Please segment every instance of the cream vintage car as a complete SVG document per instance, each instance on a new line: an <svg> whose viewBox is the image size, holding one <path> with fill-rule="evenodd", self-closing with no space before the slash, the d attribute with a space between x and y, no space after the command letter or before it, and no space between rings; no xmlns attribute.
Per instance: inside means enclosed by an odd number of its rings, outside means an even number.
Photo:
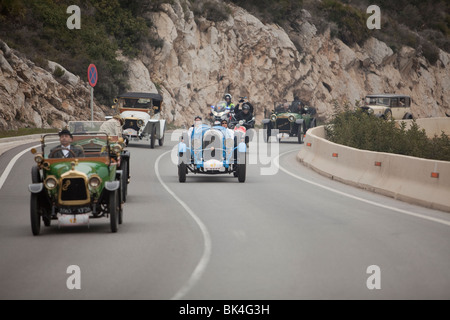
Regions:
<svg viewBox="0 0 450 320"><path fill-rule="evenodd" d="M396 120L409 119L414 119L411 110L411 100L410 96L405 95L393 94L372 94L365 97L364 105L361 108L369 113L381 118L388 120L392 119Z"/></svg>
<svg viewBox="0 0 450 320"><path fill-rule="evenodd" d="M118 96L115 100L115 104L112 108L116 109L124 120L123 131L123 136L127 142L132 141L138 141L144 139L144 138L150 141L150 146L153 150L157 139L159 146L163 146L165 133L166 122L161 115L163 100L162 96L154 93L133 92L129 92Z"/></svg>

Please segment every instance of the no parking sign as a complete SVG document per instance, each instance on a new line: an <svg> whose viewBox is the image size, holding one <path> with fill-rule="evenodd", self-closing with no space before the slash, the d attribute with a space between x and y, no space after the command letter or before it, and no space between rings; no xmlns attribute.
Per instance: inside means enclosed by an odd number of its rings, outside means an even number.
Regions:
<svg viewBox="0 0 450 320"><path fill-rule="evenodd" d="M91 87L95 87L97 83L98 77L97 69L95 65L94 64L90 64L88 68L88 80Z"/></svg>
<svg viewBox="0 0 450 320"><path fill-rule="evenodd" d="M88 68L88 80L91 87L91 97L90 101L91 111L91 121L94 121L93 106L93 88L96 86L98 78L98 74L96 66L94 64L90 64Z"/></svg>

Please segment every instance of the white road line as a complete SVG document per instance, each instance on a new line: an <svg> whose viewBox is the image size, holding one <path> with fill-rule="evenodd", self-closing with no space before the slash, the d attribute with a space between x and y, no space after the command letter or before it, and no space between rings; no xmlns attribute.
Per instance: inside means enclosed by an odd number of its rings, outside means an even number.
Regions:
<svg viewBox="0 0 450 320"><path fill-rule="evenodd" d="M311 184L318 187L337 194L356 200L375 206L385 209L408 215L427 220L450 226L450 221L449 221L420 214L382 204L362 198L331 188L310 180L306 179L295 174L289 171L282 167L279 163L279 158L285 155L299 150L290 150L292 151L285 152L279 155L274 159L275 165L277 165L280 170L293 177L304 182Z"/></svg>
<svg viewBox="0 0 450 320"><path fill-rule="evenodd" d="M191 210L187 204L183 201L165 184L161 178L159 171L159 163L162 157L170 153L172 151L167 151L158 157L155 163L155 172L158 179L161 184L172 197L186 210L199 227L202 233L204 242L204 248L203 253L200 260L197 265L186 284L170 299L173 300L178 300L182 298L195 286L202 276L209 262L211 256L212 246L211 238L207 228L197 215Z"/></svg>
<svg viewBox="0 0 450 320"><path fill-rule="evenodd" d="M8 176L18 159L23 155L28 152L33 148L37 148L40 147L40 144L26 149L19 153L13 158L11 160L0 177L0 191Z"/></svg>

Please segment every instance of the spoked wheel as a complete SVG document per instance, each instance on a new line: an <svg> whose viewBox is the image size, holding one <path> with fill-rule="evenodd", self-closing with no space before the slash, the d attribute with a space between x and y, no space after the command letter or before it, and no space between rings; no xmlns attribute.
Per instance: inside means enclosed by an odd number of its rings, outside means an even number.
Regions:
<svg viewBox="0 0 450 320"><path fill-rule="evenodd" d="M39 212L39 198L38 194L33 193L31 194L30 207L30 214L32 233L35 237L36 236L40 234L41 220L41 218Z"/></svg>
<svg viewBox="0 0 450 320"><path fill-rule="evenodd" d="M110 222L111 232L115 234L118 230L118 222L119 218L120 210L119 198L117 190L110 192L109 197L109 206Z"/></svg>
<svg viewBox="0 0 450 320"><path fill-rule="evenodd" d="M186 180L187 167L185 163L183 162L178 165L178 173L179 181L180 183L184 183Z"/></svg>

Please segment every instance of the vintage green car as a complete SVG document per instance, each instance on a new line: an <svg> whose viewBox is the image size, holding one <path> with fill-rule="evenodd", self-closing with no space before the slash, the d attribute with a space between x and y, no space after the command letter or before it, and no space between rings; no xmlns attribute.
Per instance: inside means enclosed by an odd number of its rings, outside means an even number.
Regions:
<svg viewBox="0 0 450 320"><path fill-rule="evenodd" d="M315 109L305 105L302 101L298 100L299 101L276 103L275 102L274 107L268 119L263 119L262 122L266 131L266 141L269 142L271 136L277 134L287 134L291 137L297 137L299 143L303 143L303 138L307 130L316 126ZM282 138L278 137L280 141Z"/></svg>
<svg viewBox="0 0 450 320"><path fill-rule="evenodd" d="M113 136L109 136L108 139L112 144L118 144L122 147L122 151L119 158L113 152L112 157L118 162L118 166L117 170L120 170L121 175L122 179L122 199L125 203L127 199L128 188L128 184L130 183L130 152L126 148L126 144L124 141L123 137ZM107 121L69 121L68 124L68 130L75 134L82 134L90 132L104 132L102 129L102 125ZM91 139L84 139L84 141L78 140L76 145L82 146L85 152L89 152L90 149ZM95 142L102 144L102 140ZM95 149L95 144L93 145L94 149ZM74 138L78 139L77 137Z"/></svg>
<svg viewBox="0 0 450 320"><path fill-rule="evenodd" d="M31 150L34 155L35 164L31 169L32 183L28 186L31 193L30 208L31 227L33 235L40 235L41 219L45 226L50 226L52 220L58 220L58 226L89 225L90 219L109 217L111 231L116 232L123 219L122 180L117 159L123 150L119 143L111 142L108 136L103 133L73 133L71 147L67 157L56 157L57 154L62 154L62 149L59 143L57 134L48 134L41 137L41 153L35 149ZM75 149L82 150L82 154L75 154Z"/></svg>

